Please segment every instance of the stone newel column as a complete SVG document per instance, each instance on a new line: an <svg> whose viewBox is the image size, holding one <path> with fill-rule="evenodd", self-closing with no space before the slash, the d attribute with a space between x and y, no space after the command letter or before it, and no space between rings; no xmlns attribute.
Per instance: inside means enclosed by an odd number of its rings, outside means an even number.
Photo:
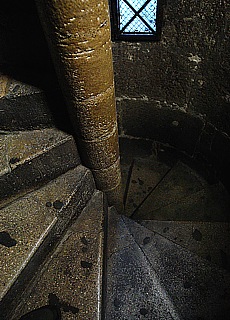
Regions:
<svg viewBox="0 0 230 320"><path fill-rule="evenodd" d="M110 204L121 208L121 195L120 186L121 182L119 158L118 138L115 103L112 58L108 4L108 0L37 0L37 5L41 21L44 28L59 79L69 110L76 133L79 150L83 163L92 170L98 188L106 193Z"/></svg>

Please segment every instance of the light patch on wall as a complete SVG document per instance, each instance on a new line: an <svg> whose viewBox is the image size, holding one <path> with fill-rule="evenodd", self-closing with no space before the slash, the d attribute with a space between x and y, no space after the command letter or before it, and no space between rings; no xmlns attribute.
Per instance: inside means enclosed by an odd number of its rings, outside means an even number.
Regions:
<svg viewBox="0 0 230 320"><path fill-rule="evenodd" d="M189 58L188 56L189 61L194 62L197 64L198 64L202 61L201 57L197 56L199 55L193 55L191 52Z"/></svg>

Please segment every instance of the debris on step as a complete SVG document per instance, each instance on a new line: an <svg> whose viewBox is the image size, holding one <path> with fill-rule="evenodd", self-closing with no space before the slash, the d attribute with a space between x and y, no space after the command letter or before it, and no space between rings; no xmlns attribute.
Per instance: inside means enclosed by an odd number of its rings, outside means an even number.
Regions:
<svg viewBox="0 0 230 320"><path fill-rule="evenodd" d="M104 242L105 214L104 197L102 192L97 191L89 202L76 221L69 229L54 253L50 257L49 261L45 264L41 273L36 279L27 294L22 300L17 315L21 316L35 309L48 305L56 307L60 309L63 320L68 319L77 319L86 320L101 319L102 283L102 277Z"/></svg>
<svg viewBox="0 0 230 320"><path fill-rule="evenodd" d="M181 319L195 319L214 320L218 319L225 320L229 320L230 310L230 273L216 266L211 264L190 251L183 248L177 244L156 233L149 230L126 217L123 217L125 223L130 232L151 266L159 278L160 282L172 300L173 305L179 310Z"/></svg>
<svg viewBox="0 0 230 320"><path fill-rule="evenodd" d="M178 314L176 309L173 304L171 299L160 282L158 276L128 230L123 220L122 216L117 214L114 209L109 212L108 232L107 265L107 284L105 308L105 319L111 320L140 319L148 319L177 320L181 319Z"/></svg>
<svg viewBox="0 0 230 320"><path fill-rule="evenodd" d="M13 195L31 188L36 187L40 184L55 178L58 176L75 167L80 163L80 159L77 150L73 137L63 132L56 129L41 129L43 130L38 130L19 132L6 132L0 134L0 183L1 187L0 192L0 202Z"/></svg>
<svg viewBox="0 0 230 320"><path fill-rule="evenodd" d="M147 212L142 211L138 211L134 216L134 220L149 220L153 219L155 220L196 221L209 221L230 222L230 199L229 195L226 190L221 183L209 186L199 191L188 196L178 200L175 202L156 210L150 210ZM153 206L154 208L154 201Z"/></svg>
<svg viewBox="0 0 230 320"><path fill-rule="evenodd" d="M17 303L17 299L21 299L20 292L23 292L27 281L31 280L45 256L52 246L53 240L60 238L67 225L73 217L78 216L92 195L95 189L94 181L91 172L80 164L78 167L65 173L41 188L25 195L0 210L1 217L0 230L0 257L1 261L0 270L1 275L0 288L0 296L2 301L0 305L0 315L6 315ZM2 319L8 319L6 316Z"/></svg>
<svg viewBox="0 0 230 320"><path fill-rule="evenodd" d="M206 181L201 177L193 170L186 165L179 161L168 173L160 183L149 196L135 212L134 210L133 217L136 219L140 218L143 214L147 214L175 202L185 197L193 194L199 191L208 185Z"/></svg>
<svg viewBox="0 0 230 320"><path fill-rule="evenodd" d="M152 159L134 159L132 167L132 171L128 182L128 189L126 198L125 209L125 215L131 216L135 209L139 207L144 200L158 184L161 180L166 174L170 168L165 164Z"/></svg>
<svg viewBox="0 0 230 320"><path fill-rule="evenodd" d="M229 271L230 271L230 224L222 222L177 221L168 221L146 220L141 221L141 225L151 230L160 234L166 238L191 251L195 253L205 259Z"/></svg>

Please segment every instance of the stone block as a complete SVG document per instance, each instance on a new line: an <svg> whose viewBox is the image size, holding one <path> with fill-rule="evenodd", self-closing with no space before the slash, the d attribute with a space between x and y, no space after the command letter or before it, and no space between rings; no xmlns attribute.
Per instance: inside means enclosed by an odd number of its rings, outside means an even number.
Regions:
<svg viewBox="0 0 230 320"><path fill-rule="evenodd" d="M153 102L149 101L129 100L124 100L122 104L122 125L124 134L132 136L150 139L171 145L172 146L191 155L193 155L195 148L204 125L202 120L198 117L194 117L183 111L163 106L160 108Z"/></svg>
<svg viewBox="0 0 230 320"><path fill-rule="evenodd" d="M0 172L1 189L0 190L0 201L4 201L12 196L16 196L18 193L33 189L39 185L46 182L75 167L80 163L80 160L75 143L72 137L61 131L54 129L44 129L42 130L26 131L22 132L2 134L0 137L0 143L2 151L0 155L1 159Z"/></svg>
<svg viewBox="0 0 230 320"><path fill-rule="evenodd" d="M78 167L53 180L43 187L18 199L8 206L1 209L1 230L3 230L1 234L1 293L0 314L5 319L10 319L15 311L18 304L22 302L22 293L27 294L26 286L30 285L39 268L55 246L60 240L60 238L72 219L78 217L95 190L95 187L92 175L87 169L82 166Z"/></svg>

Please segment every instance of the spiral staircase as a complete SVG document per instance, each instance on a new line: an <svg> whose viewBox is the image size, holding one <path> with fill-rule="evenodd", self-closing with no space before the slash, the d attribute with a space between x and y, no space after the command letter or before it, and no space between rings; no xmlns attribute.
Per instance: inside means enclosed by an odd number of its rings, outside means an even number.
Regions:
<svg viewBox="0 0 230 320"><path fill-rule="evenodd" d="M60 311L62 319L101 320L169 319L192 320L230 320L230 225L229 172L230 140L225 130L228 126L228 112L227 75L225 15L227 7L224 2L220 6L214 3L204 12L205 4L197 5L188 3L178 6L165 4L165 37L157 50L149 50L148 45L115 45L115 80L119 80L117 94L117 108L120 127L120 150L125 211L118 213L114 207L109 207L106 196L96 188L92 172L81 163L63 98L36 10L34 1L8 1L2 3L0 15L1 21L0 125L0 320L19 320L25 315L44 306L53 307ZM196 36L191 38L188 33L189 25ZM198 32L204 27L210 31L206 33ZM42 320L55 320L44 316L40 315ZM215 71L219 66L220 72L215 77ZM104 67L103 72L106 77L108 72ZM205 115L205 108L212 110ZM89 22L93 12L89 11ZM154 56L150 64L145 63ZM124 59L116 59L124 55ZM195 95L191 94L196 89Z"/></svg>
<svg viewBox="0 0 230 320"><path fill-rule="evenodd" d="M142 139L120 139L125 212L119 215L114 207L108 208L105 196L96 189L91 172L81 164L73 137L53 127L27 131L1 132L1 209L0 251L1 257L1 292L0 319L18 319L30 311L46 305L53 305L60 309L63 319L201 319L226 320L230 318L230 262L229 258L230 242L229 224L230 204L227 191L214 175L175 150L152 141L151 148Z"/></svg>

